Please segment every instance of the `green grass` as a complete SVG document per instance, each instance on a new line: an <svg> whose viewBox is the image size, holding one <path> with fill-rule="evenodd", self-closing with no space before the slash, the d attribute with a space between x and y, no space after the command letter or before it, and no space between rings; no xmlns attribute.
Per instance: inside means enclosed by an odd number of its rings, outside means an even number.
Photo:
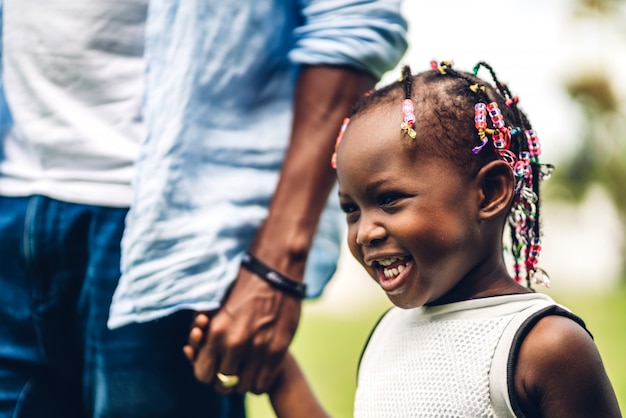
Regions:
<svg viewBox="0 0 626 418"><path fill-rule="evenodd" d="M361 349L375 321L390 304L385 300L381 299L372 303L368 301L362 309L344 314L331 313L315 308L315 301L304 306L302 320L292 348L320 400L334 418L352 418L352 407L356 381L356 368ZM597 294L570 294L547 292L560 303L566 306L583 318L593 335L618 398L622 412L626 411L626 369L623 365L624 349L626 345L626 284L609 293ZM250 418L270 418L275 416L271 410L266 396L248 396L247 404Z"/></svg>

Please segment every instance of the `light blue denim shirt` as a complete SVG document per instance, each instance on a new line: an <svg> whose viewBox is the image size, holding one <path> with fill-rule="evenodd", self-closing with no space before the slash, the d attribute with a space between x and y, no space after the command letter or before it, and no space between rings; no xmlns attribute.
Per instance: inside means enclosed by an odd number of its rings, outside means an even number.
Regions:
<svg viewBox="0 0 626 418"><path fill-rule="evenodd" d="M141 147L134 184L135 195L122 244L122 277L111 306L110 328L155 319L181 309L208 310L217 309L238 272L241 256L248 248L257 229L266 216L290 134L293 96L298 68L303 64L348 65L368 71L378 77L398 63L406 49L406 22L400 14L401 0L205 0L201 1L153 0L150 5L146 33L147 82L146 108L147 136ZM309 297L317 296L335 271L343 230L343 219L333 192L320 223L305 273Z"/></svg>

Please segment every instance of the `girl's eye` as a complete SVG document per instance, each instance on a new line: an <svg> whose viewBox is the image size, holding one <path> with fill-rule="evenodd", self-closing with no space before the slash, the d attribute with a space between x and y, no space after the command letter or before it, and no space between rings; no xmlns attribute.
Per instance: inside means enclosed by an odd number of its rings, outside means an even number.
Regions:
<svg viewBox="0 0 626 418"><path fill-rule="evenodd" d="M381 194L378 199L378 204L381 206L388 206L393 204L403 197L403 196L397 193L384 193L386 194Z"/></svg>
<svg viewBox="0 0 626 418"><path fill-rule="evenodd" d="M359 217L359 208L357 205L349 203L342 203L341 206L342 211L346 214L346 219L347 223L351 224L357 221Z"/></svg>
<svg viewBox="0 0 626 418"><path fill-rule="evenodd" d="M353 213L357 211L358 211L358 207L354 204L348 203L341 203L341 208L344 213L349 214Z"/></svg>

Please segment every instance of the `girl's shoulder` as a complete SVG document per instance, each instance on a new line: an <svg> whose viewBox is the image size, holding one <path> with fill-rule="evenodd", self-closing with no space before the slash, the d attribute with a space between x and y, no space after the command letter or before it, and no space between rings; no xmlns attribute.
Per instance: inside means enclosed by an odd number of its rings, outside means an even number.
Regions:
<svg viewBox="0 0 626 418"><path fill-rule="evenodd" d="M591 335L580 318L557 306L541 315L529 326L526 335L522 335L515 364L514 385L519 406L526 416L575 417L584 417L601 416L605 417L620 416L615 396L597 348Z"/></svg>

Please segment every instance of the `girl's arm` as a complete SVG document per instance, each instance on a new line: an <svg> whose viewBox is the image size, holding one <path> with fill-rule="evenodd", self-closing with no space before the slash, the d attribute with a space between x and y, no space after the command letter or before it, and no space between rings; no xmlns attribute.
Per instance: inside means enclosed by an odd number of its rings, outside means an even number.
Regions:
<svg viewBox="0 0 626 418"><path fill-rule="evenodd" d="M292 354L288 351L279 366L272 384L268 393L273 408L278 418L326 418L330 417L317 400L303 373ZM198 313L194 318L188 339L188 343L183 349L184 354L192 364L196 361L196 356L205 339L210 323L210 317L204 313ZM216 389L224 393L229 393L218 385Z"/></svg>
<svg viewBox="0 0 626 418"><path fill-rule="evenodd" d="M291 353L287 352L281 365L276 378L269 392L270 400L276 414L280 418L299 418L303 417L312 418L330 418L316 398L302 371Z"/></svg>
<svg viewBox="0 0 626 418"><path fill-rule="evenodd" d="M547 316L536 324L522 343L515 371L515 387L523 410L526 416L559 418L564 417L572 418L583 417L621 417L616 397L595 344L589 334L579 325L572 320L562 316Z"/></svg>

